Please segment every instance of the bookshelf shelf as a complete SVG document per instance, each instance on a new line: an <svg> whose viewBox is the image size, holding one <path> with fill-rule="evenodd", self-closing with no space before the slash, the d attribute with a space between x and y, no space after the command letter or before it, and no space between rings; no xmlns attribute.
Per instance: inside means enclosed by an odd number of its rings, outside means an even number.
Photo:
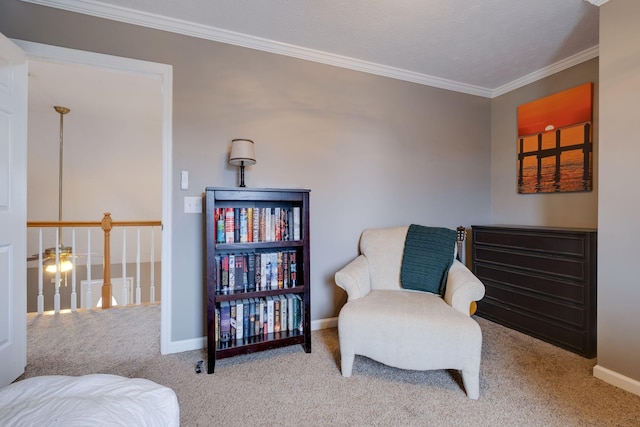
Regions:
<svg viewBox="0 0 640 427"><path fill-rule="evenodd" d="M300 344L307 353L311 352L309 258L309 189L259 189L206 187L204 196L205 216L205 285L207 293L207 373L214 373L216 359Z"/></svg>

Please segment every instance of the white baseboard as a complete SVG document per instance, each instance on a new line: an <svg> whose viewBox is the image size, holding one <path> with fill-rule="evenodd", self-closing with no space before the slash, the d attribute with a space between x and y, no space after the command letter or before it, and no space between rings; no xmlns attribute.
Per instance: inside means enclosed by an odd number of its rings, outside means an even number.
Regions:
<svg viewBox="0 0 640 427"><path fill-rule="evenodd" d="M335 317L331 318L319 319L311 322L311 331L324 329L337 327L338 319L337 317Z"/></svg>
<svg viewBox="0 0 640 427"><path fill-rule="evenodd" d="M207 337L202 337L200 338L196 338L185 340L177 341L173 341L169 342L167 346L166 351L162 352L163 355L183 352L202 349L207 347Z"/></svg>
<svg viewBox="0 0 640 427"><path fill-rule="evenodd" d="M168 344L167 349L168 350L162 354L170 354L196 350L206 348L207 344L207 338L205 337L191 339L178 341L173 341ZM332 318L320 319L311 322L311 331L336 327L337 327L337 316Z"/></svg>
<svg viewBox="0 0 640 427"><path fill-rule="evenodd" d="M593 376L617 387L634 394L640 396L640 381L635 380L603 367L597 364L593 369Z"/></svg>

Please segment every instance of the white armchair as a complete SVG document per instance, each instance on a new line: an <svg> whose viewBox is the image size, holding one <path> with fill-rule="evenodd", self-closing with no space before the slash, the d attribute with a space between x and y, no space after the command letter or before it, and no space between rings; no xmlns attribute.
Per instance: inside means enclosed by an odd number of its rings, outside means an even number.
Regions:
<svg viewBox="0 0 640 427"><path fill-rule="evenodd" d="M478 400L482 336L479 325L470 315L470 304L484 297L484 286L463 264L455 259L449 270L444 296L401 288L400 277L405 240L409 226L382 229L367 229L362 234L360 242L360 255L335 274L336 284L347 292L348 300L339 313L338 323L342 376L351 377L355 355L362 355L387 365L403 369L420 370L451 369L461 370L463 383L469 398Z"/></svg>

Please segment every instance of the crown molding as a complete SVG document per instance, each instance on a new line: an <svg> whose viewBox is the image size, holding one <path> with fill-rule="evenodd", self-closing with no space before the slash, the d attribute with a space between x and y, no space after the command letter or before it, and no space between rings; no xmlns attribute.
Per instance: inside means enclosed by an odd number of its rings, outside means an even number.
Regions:
<svg viewBox="0 0 640 427"><path fill-rule="evenodd" d="M608 2L610 0L584 0L594 5L599 7L600 6Z"/></svg>
<svg viewBox="0 0 640 427"><path fill-rule="evenodd" d="M492 93L490 89L458 82L401 69L293 45L216 28L200 24L154 14L139 11L94 0L21 0L25 2L40 5L146 27L263 51L363 72L439 88L485 97L489 97Z"/></svg>
<svg viewBox="0 0 640 427"><path fill-rule="evenodd" d="M25 2L69 11L116 21L175 33L296 58L419 84L488 98L492 98L590 59L598 55L598 47L592 48L549 66L495 89L486 88L379 64L266 39L195 23L109 4L96 0L20 0ZM604 4L607 0L587 0Z"/></svg>
<svg viewBox="0 0 640 427"><path fill-rule="evenodd" d="M491 91L490 97L494 98L554 74L597 57L599 56L599 46L597 45L566 58L549 66L529 74Z"/></svg>

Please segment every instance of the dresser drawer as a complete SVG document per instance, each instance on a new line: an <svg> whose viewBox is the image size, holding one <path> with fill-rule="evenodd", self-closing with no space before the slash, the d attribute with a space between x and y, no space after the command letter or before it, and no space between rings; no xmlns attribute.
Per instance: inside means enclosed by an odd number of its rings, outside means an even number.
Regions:
<svg viewBox="0 0 640 427"><path fill-rule="evenodd" d="M552 275L580 281L584 281L587 273L583 259L568 258L552 256L544 253L529 253L521 251L511 251L503 250L491 247L486 247L478 245L474 249L474 260L479 263L489 263L516 269L533 271L545 275Z"/></svg>
<svg viewBox="0 0 640 427"><path fill-rule="evenodd" d="M586 304L585 283L565 280L560 278L520 271L490 264L478 263L475 270L476 276L486 285L488 281L503 285L541 294L550 298L556 298L561 300L578 304Z"/></svg>
<svg viewBox="0 0 640 427"><path fill-rule="evenodd" d="M542 233L538 231L530 230L485 230L481 229L474 232L474 243L480 245L485 245L502 247L512 249L518 249L528 251L538 251L550 255L556 255L573 256L583 258L586 254L587 246L584 233L577 234L569 232L554 232Z"/></svg>

